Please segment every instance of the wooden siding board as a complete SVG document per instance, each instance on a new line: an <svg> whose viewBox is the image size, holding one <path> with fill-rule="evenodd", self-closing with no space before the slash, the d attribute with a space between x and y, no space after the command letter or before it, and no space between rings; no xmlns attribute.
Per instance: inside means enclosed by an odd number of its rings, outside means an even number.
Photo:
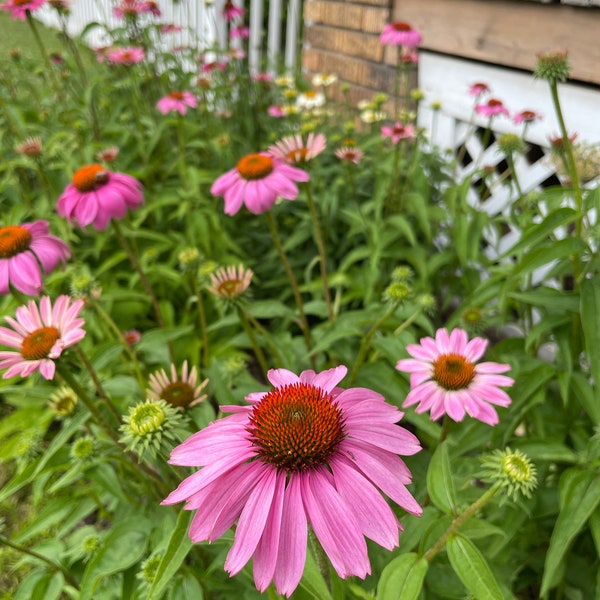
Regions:
<svg viewBox="0 0 600 600"><path fill-rule="evenodd" d="M399 0L394 3L391 20L408 22L423 34L423 48L449 54L497 64L532 70L535 66L537 54L561 50L568 50L572 67L571 79L600 84L600 43L600 8L579 8L555 4L541 6L535 3L497 0Z"/></svg>

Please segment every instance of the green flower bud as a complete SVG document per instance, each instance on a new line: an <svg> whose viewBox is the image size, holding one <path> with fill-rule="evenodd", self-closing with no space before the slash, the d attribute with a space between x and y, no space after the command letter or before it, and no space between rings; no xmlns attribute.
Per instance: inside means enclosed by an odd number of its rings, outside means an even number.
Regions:
<svg viewBox="0 0 600 600"><path fill-rule="evenodd" d="M482 460L483 471L480 478L486 482L493 484L499 484L504 493L515 501L521 495L530 497L538 484L536 468L525 454L518 450L514 451L507 447L505 450L496 450Z"/></svg>
<svg viewBox="0 0 600 600"><path fill-rule="evenodd" d="M53 409L57 416L64 417L71 415L77 406L78 398L74 391L69 386L63 386L50 395L49 402L50 407Z"/></svg>
<svg viewBox="0 0 600 600"><path fill-rule="evenodd" d="M498 145L500 149L504 154L508 155L517 154L521 154L525 152L526 148L526 144L520 136L511 133L507 133L499 136L497 140Z"/></svg>
<svg viewBox="0 0 600 600"><path fill-rule="evenodd" d="M75 441L71 447L70 452L70 457L73 462L86 462L90 461L94 454L95 448L95 440L90 436L83 436Z"/></svg>
<svg viewBox="0 0 600 600"><path fill-rule="evenodd" d="M540 55L538 55L538 60L534 70L534 77L546 80L553 84L559 82L563 82L567 80L570 72L570 66L568 58L568 53L566 52L557 52Z"/></svg>

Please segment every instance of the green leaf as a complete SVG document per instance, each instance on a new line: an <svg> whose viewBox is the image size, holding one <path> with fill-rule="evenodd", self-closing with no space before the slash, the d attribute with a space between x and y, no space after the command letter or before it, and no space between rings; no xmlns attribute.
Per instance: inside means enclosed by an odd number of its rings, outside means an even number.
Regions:
<svg viewBox="0 0 600 600"><path fill-rule="evenodd" d="M501 258L519 253L530 246L534 246L550 237L558 227L563 226L573 221L577 218L577 213L573 208L563 207L550 213L542 222L526 230L523 234L518 242L504 254Z"/></svg>
<svg viewBox="0 0 600 600"><path fill-rule="evenodd" d="M159 565L157 571L156 576L147 595L147 600L156 600L160 598L166 587L171 581L192 547L192 543L187 533L193 513L193 511L181 510L178 516L177 523L169 540L167 548Z"/></svg>
<svg viewBox="0 0 600 600"><path fill-rule="evenodd" d="M502 600L503 596L499 586L486 560L474 544L467 538L460 535L449 537L446 547L449 560L455 572L465 586L475 598L489 600Z"/></svg>
<svg viewBox="0 0 600 600"><path fill-rule="evenodd" d="M570 546L576 536L581 530L600 502L600 477L593 471L582 471L578 469L569 469L563 473L560 483L560 511L554 527L546 556L540 596L546 597L549 590L559 582L554 580L554 575L562 564Z"/></svg>
<svg viewBox="0 0 600 600"><path fill-rule="evenodd" d="M509 297L524 303L546 308L553 312L564 311L575 312L579 311L580 300L578 295L574 293L541 286L529 292L517 292L509 293Z"/></svg>
<svg viewBox="0 0 600 600"><path fill-rule="evenodd" d="M376 600L415 600L419 597L424 579L430 564L416 553L407 553L399 556L392 560L383 570L377 588Z"/></svg>
<svg viewBox="0 0 600 600"><path fill-rule="evenodd" d="M79 600L92 600L97 587L104 578L127 569L142 559L145 554L148 537L148 523L142 517L131 517L114 525L104 540L102 546L87 565L81 584Z"/></svg>
<svg viewBox="0 0 600 600"><path fill-rule="evenodd" d="M456 506L456 495L450 467L450 463L448 451L446 443L441 443L436 450L431 460L427 473L427 490L435 506L444 512L449 513L453 513Z"/></svg>
<svg viewBox="0 0 600 600"><path fill-rule="evenodd" d="M595 425L600 425L600 402L597 398L598 390L598 385L591 385L588 378L578 371L572 371L570 379L570 386L572 394L576 398L592 420Z"/></svg>
<svg viewBox="0 0 600 600"><path fill-rule="evenodd" d="M585 325L583 329L586 351L590 365L591 374L596 384L594 388L596 401L596 405L600 406L600 277L594 277L584 281L581 286L581 320Z"/></svg>
<svg viewBox="0 0 600 600"><path fill-rule="evenodd" d="M588 245L580 238L568 238L556 241L550 244L539 247L526 254L521 262L515 269L515 274L519 274L523 275L533 271L556 260L565 259L573 255L582 253L588 249Z"/></svg>

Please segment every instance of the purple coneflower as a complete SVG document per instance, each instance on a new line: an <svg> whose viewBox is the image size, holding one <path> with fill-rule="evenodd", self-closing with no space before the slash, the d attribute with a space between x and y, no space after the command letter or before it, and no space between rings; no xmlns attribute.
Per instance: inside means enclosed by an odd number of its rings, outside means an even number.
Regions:
<svg viewBox="0 0 600 600"><path fill-rule="evenodd" d="M197 99L191 92L187 91L180 92L178 91L174 91L163 97L158 101L156 107L163 114L174 111L178 112L182 115L186 114L188 107L193 108L197 108Z"/></svg>
<svg viewBox="0 0 600 600"><path fill-rule="evenodd" d="M6 321L12 329L0 327L0 344L16 349L16 351L0 351L0 369L9 367L2 377L5 379L18 375L25 377L38 370L45 379L53 379L55 371L55 361L61 354L63 350L77 343L85 336L84 321L79 315L85 303L81 298L72 303L69 296L63 295L58 298L53 307L49 296L42 297L39 306L32 300L25 306L21 306L16 309L16 318L5 316Z"/></svg>
<svg viewBox="0 0 600 600"><path fill-rule="evenodd" d="M268 377L274 390L248 394L249 406L220 407L231 416L215 421L174 449L169 462L174 465L203 467L186 479L162 503L171 505L186 500L185 510L196 510L188 533L193 542L217 540L237 521L233 545L226 558L225 569L233 576L253 557L254 583L262 593L273 580L278 593L290 596L302 577L306 558L308 525L312 529L339 576L343 578L353 575L363 578L370 572L365 536L389 550L398 545L399 521L381 493L382 492L411 514L420 515L422 509L405 487L412 481L410 472L399 455L412 455L420 450L420 443L414 435L396 424L403 414L387 403L380 394L365 388L342 389L337 386L346 374L346 367L340 366L322 372L304 371L299 376L285 369L269 370Z"/></svg>
<svg viewBox="0 0 600 600"><path fill-rule="evenodd" d="M511 402L511 398L500 387L512 386L514 379L499 374L510 370L510 365L491 362L475 363L483 356L488 342L484 338L476 337L469 341L467 333L463 330L456 328L450 334L444 329L438 329L435 338L425 337L420 340L420 345L412 344L407 346L407 351L413 358L399 360L395 369L410 372L411 390L403 404L403 408L417 404L416 413L430 412L431 420L436 420L446 414L455 421L462 421L466 414L492 426L498 423L498 415L492 405L507 407Z"/></svg>

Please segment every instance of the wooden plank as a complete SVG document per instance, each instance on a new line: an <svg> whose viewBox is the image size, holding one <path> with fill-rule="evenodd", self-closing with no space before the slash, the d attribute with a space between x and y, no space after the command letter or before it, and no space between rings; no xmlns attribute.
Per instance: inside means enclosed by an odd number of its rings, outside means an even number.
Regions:
<svg viewBox="0 0 600 600"><path fill-rule="evenodd" d="M540 53L568 50L571 67L571 79L600 85L600 8L580 8L555 4L550 5L502 0L396 0L392 14L393 21L406 21L423 33L423 48L444 53L497 64L532 70Z"/></svg>

